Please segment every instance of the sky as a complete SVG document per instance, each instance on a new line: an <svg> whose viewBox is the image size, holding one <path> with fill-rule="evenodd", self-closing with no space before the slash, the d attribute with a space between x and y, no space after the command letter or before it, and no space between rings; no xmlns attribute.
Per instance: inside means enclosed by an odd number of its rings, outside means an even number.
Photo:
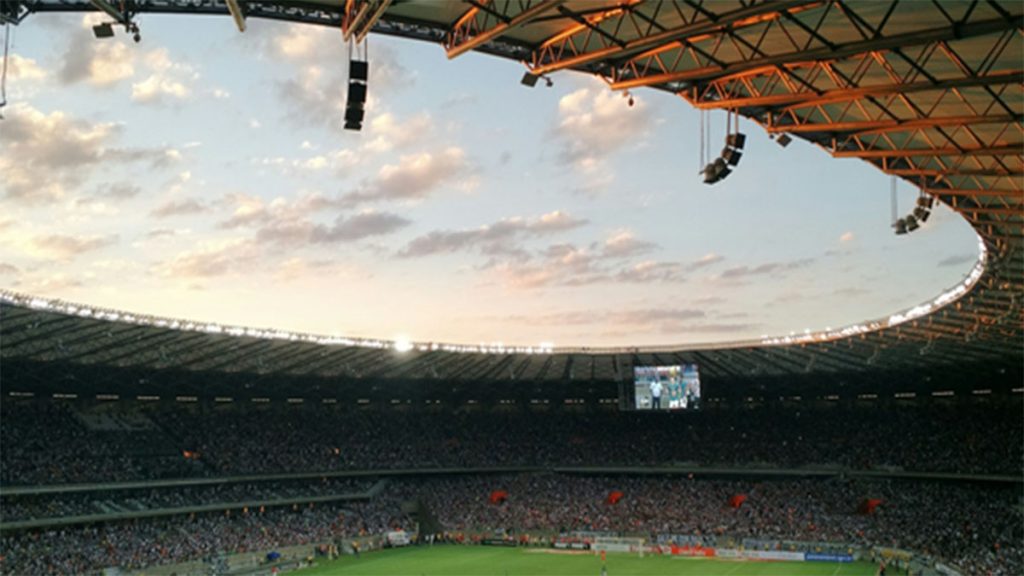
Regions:
<svg viewBox="0 0 1024 576"><path fill-rule="evenodd" d="M368 42L370 77L366 120L362 132L342 130L348 53L338 30L253 19L241 35L228 17L141 16L141 43L120 31L111 39L92 38L98 15L33 15L12 30L6 100L0 128L0 289L138 313L328 335L470 344L585 346L637 346L729 342L839 327L881 317L931 299L963 278L977 258L977 239L967 223L943 207L921 229L902 237L891 232L890 178L857 159L838 160L802 140L781 148L751 121L740 122L747 141L741 162L727 179L711 187L700 179L700 114L678 96L652 90L633 91L631 101L596 78L572 72L556 73L551 87L519 85L523 64L472 53L448 61L441 46L373 35ZM715 153L725 140L725 112L711 112L709 141ZM900 216L911 210L917 190L899 183Z"/></svg>

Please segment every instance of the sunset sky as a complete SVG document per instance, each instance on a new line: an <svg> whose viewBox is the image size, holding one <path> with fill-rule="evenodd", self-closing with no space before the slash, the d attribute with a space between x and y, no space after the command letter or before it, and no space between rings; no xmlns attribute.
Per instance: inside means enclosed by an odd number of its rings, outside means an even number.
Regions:
<svg viewBox="0 0 1024 576"><path fill-rule="evenodd" d="M801 140L781 149L750 121L740 123L748 137L744 157L732 176L713 187L699 177L700 114L679 97L649 90L634 92L635 106L596 79L575 73L557 73L552 88L521 86L522 64L470 53L449 62L440 46L375 36L369 38L370 100L363 132L342 131L348 55L338 30L254 20L241 35L229 18L140 16L143 39L138 45L120 30L114 39L94 40L90 27L98 17L33 15L14 29L4 120L0 121L0 286L14 291L163 316L336 335L474 344L639 345L730 341L833 327L881 317L933 297L963 277L977 257L977 240L967 224L946 209L938 209L923 229L897 238L890 228L890 179L858 159L836 160ZM724 142L725 113L711 115L715 152ZM917 191L900 183L900 212L909 212Z"/></svg>

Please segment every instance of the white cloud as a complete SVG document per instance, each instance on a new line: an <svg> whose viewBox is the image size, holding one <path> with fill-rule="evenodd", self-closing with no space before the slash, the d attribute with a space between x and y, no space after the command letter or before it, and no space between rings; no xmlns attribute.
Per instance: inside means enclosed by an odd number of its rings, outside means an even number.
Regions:
<svg viewBox="0 0 1024 576"><path fill-rule="evenodd" d="M400 257L419 257L442 253L451 253L461 251L479 251L486 254L522 254L524 250L513 243L519 239L543 236L569 230L583 226L588 221L572 217L563 211L553 211L533 220L520 217L506 218L492 224L481 226L475 229L452 231L448 230L437 230L413 239L406 247L399 252Z"/></svg>
<svg viewBox="0 0 1024 576"><path fill-rule="evenodd" d="M163 102L165 98L175 100L183 100L189 97L190 89L180 82L153 73L144 81L132 84L132 101L142 104L151 104Z"/></svg>
<svg viewBox="0 0 1024 576"><path fill-rule="evenodd" d="M8 62L8 80L12 82L23 81L40 81L46 78L47 72L37 64L36 60L29 58L22 57L17 54L10 54Z"/></svg>
<svg viewBox="0 0 1024 576"><path fill-rule="evenodd" d="M373 115L363 130L369 140L362 146L365 150L378 153L389 151L396 148L406 148L412 145L429 139L434 129L432 118L428 113L422 112L410 118L400 119L393 114L385 112Z"/></svg>
<svg viewBox="0 0 1024 576"><path fill-rule="evenodd" d="M398 164L389 164L382 167L376 177L358 191L344 196L343 201L350 205L372 202L396 200L413 201L425 199L443 185L448 184L454 187L457 180L466 174L470 169L463 150L457 147L450 147L437 153L425 152L413 155L402 156Z"/></svg>
<svg viewBox="0 0 1024 576"><path fill-rule="evenodd" d="M651 114L644 101L634 97L634 105L630 107L626 99L602 86L582 88L561 98L559 105L560 122L554 134L563 142L558 158L563 162L569 164L586 173L593 173L601 169L610 156L625 147L633 147L646 136L650 128Z"/></svg>
<svg viewBox="0 0 1024 576"><path fill-rule="evenodd" d="M605 240L602 249L603 256L614 258L627 258L648 252L656 248L656 244L650 242L637 239L630 230L623 229L616 231Z"/></svg>
<svg viewBox="0 0 1024 576"><path fill-rule="evenodd" d="M852 231L848 231L844 233L839 237L839 243L848 243L854 240L855 236Z"/></svg>
<svg viewBox="0 0 1024 576"><path fill-rule="evenodd" d="M33 247L38 251L36 255L64 260L69 260L84 253L99 250L117 243L118 235L100 236L87 236L81 237L62 234L52 234L47 236L37 237L32 240Z"/></svg>

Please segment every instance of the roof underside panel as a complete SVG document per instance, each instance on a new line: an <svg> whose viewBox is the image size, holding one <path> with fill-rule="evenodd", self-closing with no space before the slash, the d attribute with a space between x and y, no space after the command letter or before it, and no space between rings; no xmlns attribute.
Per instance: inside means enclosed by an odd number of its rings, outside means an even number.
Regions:
<svg viewBox="0 0 1024 576"><path fill-rule="evenodd" d="M634 364L698 362L709 378L913 370L971 362L1019 368L1024 361L1024 276L1022 247L1024 219L1024 5L1017 1L809 0L746 1L540 0L441 2L430 0L313 0L301 2L244 2L247 16L330 26L355 34L361 29L435 43L453 59L471 49L519 61L535 75L573 70L601 76L615 91L648 87L678 94L682 102L704 110L728 110L744 116L772 134L804 138L834 157L857 157L917 187L962 215L976 230L989 252L985 272L965 296L918 319L842 339L796 345L726 345L696 350L576 350L545 354L476 354L416 350L402 354L382 349L232 336L71 316L5 302L0 309L0 358L134 368L326 378L353 383L389 379L472 381L572 382L629 380ZM128 16L140 13L228 15L223 1L126 0ZM0 19L17 22L34 13L95 10L90 1L40 0L2 3Z"/></svg>

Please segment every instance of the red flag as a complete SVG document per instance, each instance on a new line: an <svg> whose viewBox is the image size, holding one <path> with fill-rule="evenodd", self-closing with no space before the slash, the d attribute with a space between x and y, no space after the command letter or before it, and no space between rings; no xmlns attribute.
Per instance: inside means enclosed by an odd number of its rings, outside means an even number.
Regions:
<svg viewBox="0 0 1024 576"><path fill-rule="evenodd" d="M508 492L504 490L495 490L490 493L489 499L492 504L498 505L503 503L507 500L508 496Z"/></svg>
<svg viewBox="0 0 1024 576"><path fill-rule="evenodd" d="M874 513L876 508L883 503L883 499L871 498L865 498L858 507L858 512L865 515L869 515Z"/></svg>
<svg viewBox="0 0 1024 576"><path fill-rule="evenodd" d="M747 498L747 494L736 494L730 497L729 502L730 507L737 509L745 502Z"/></svg>
<svg viewBox="0 0 1024 576"><path fill-rule="evenodd" d="M606 500L608 504L613 505L617 504L623 497L624 493L621 491L611 491L608 495Z"/></svg>

